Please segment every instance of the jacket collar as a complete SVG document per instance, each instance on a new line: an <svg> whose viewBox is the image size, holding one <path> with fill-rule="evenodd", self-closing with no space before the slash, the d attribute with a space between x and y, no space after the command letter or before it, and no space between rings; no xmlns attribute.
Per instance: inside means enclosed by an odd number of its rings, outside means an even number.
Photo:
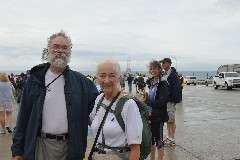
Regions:
<svg viewBox="0 0 240 160"><path fill-rule="evenodd" d="M38 81L41 83L45 84L45 77L46 73L50 67L51 64L49 63L44 63L33 67L30 72L31 76L33 75L37 80ZM66 66L66 69L64 70L62 74L68 79L69 75L69 70L70 70L69 66Z"/></svg>

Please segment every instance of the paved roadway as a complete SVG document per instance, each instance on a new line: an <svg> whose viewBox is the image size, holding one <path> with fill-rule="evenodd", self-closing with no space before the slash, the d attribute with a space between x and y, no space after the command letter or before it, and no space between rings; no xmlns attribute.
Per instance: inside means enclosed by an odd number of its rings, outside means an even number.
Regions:
<svg viewBox="0 0 240 160"><path fill-rule="evenodd" d="M207 87L202 85L195 86L186 86L184 89L184 100L182 106L177 107L177 127L176 138L178 147L182 148L193 156L199 159L214 160L229 160L240 159L240 93L240 89L234 89L230 91L222 88L216 90L211 86Z"/></svg>
<svg viewBox="0 0 240 160"><path fill-rule="evenodd" d="M202 85L198 85L196 86L185 86L183 93L183 102L177 106L176 119L177 124L176 137L176 147L166 147L164 160L231 160L240 159L240 89L233 89L231 92L224 89L215 90L212 86L207 87ZM9 160L11 156L10 150L11 140L11 134L4 135L0 135L0 160ZM87 155L89 152L93 139L88 136L88 144ZM14 123L17 115L17 105L15 105L14 117ZM166 135L166 128L165 133Z"/></svg>

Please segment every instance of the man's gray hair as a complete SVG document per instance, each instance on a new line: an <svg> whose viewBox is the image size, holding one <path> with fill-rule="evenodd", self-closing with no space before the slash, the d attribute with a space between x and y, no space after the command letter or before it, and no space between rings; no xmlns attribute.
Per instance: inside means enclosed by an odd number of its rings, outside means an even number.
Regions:
<svg viewBox="0 0 240 160"><path fill-rule="evenodd" d="M113 70L115 70L118 77L119 76L120 78L121 72L120 65L119 64L116 60L110 59L106 59L102 60L98 63L97 68L96 75L100 74L99 73L99 70L100 66L104 64L109 63L113 65Z"/></svg>
<svg viewBox="0 0 240 160"><path fill-rule="evenodd" d="M49 49L51 45L53 39L59 36L61 36L67 39L69 44L68 45L69 49L69 53L71 54L72 48L72 44L70 36L67 35L65 31L61 30L60 31L60 32L55 33L50 36L47 40L47 47L45 48L44 49L42 53L42 58L43 62L45 60L47 60L47 56L49 53Z"/></svg>

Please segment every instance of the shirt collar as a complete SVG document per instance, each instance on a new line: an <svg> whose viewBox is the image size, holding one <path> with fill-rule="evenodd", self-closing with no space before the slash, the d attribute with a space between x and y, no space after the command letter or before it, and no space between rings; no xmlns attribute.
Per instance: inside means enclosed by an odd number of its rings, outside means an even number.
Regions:
<svg viewBox="0 0 240 160"><path fill-rule="evenodd" d="M164 75L170 75L171 71L171 67L168 71L165 71Z"/></svg>

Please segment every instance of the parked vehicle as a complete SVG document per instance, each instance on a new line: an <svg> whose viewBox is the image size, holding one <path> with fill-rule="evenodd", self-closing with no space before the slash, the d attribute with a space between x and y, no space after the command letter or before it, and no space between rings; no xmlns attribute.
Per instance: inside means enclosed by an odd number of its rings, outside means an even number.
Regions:
<svg viewBox="0 0 240 160"><path fill-rule="evenodd" d="M240 74L236 72L220 72L218 76L219 77L214 77L213 80L213 85L215 89L218 89L218 87L224 87L228 90L231 90L233 88L240 88Z"/></svg>
<svg viewBox="0 0 240 160"><path fill-rule="evenodd" d="M192 84L196 85L197 83L197 81L196 76L186 76L184 80L184 82L188 85Z"/></svg>
<svg viewBox="0 0 240 160"><path fill-rule="evenodd" d="M213 76L210 76L209 78L205 80L204 84L207 86L208 86L208 85L213 83Z"/></svg>

